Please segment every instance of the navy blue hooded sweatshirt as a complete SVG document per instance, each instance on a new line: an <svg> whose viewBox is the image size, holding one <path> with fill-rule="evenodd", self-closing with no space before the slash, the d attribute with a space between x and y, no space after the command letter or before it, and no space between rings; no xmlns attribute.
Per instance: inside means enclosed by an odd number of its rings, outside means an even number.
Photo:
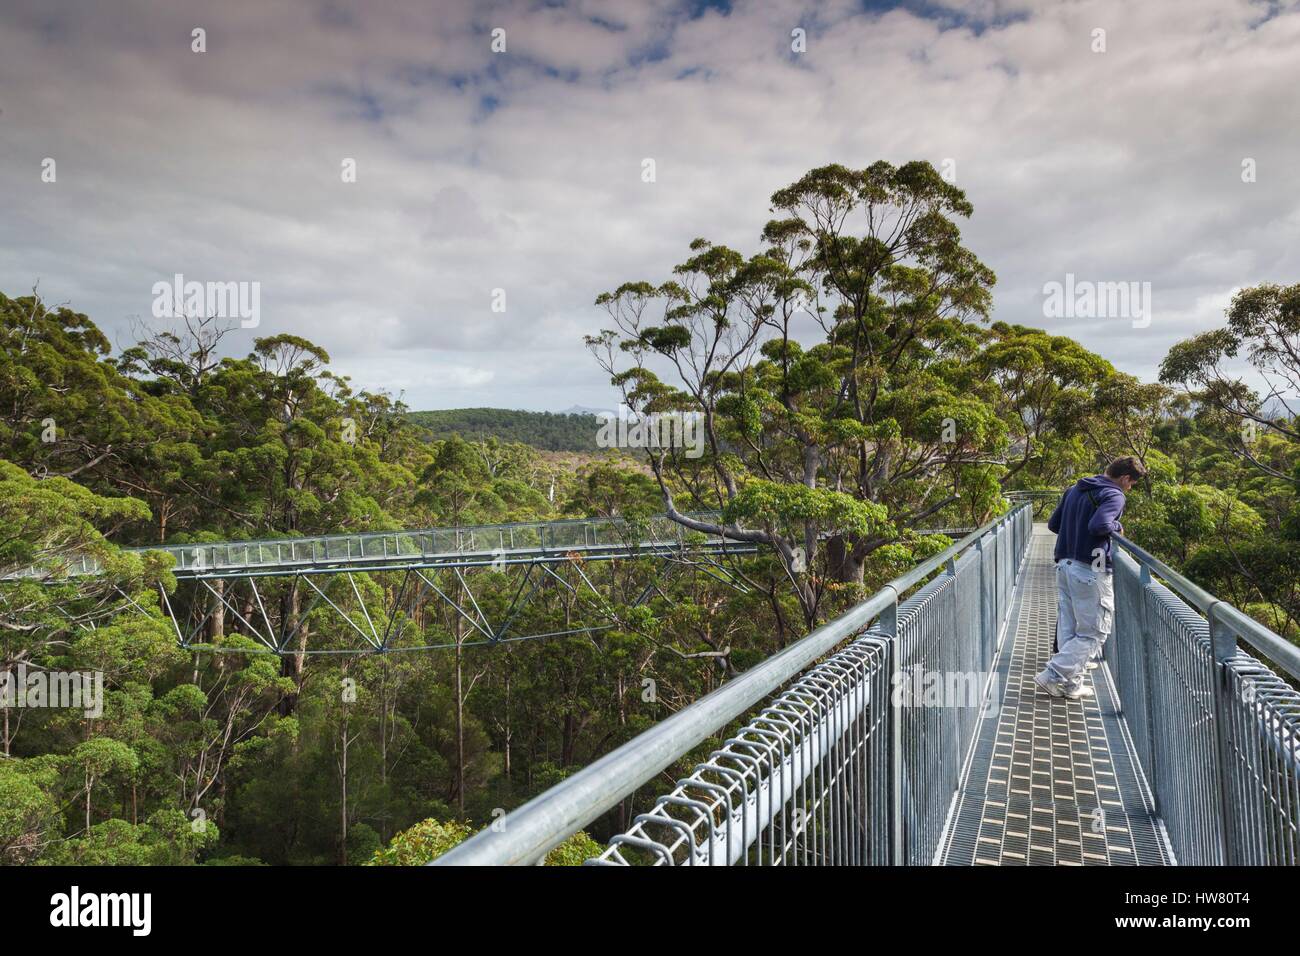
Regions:
<svg viewBox="0 0 1300 956"><path fill-rule="evenodd" d="M1105 555L1107 569L1112 568L1110 535L1121 531L1120 520L1126 501L1124 493L1114 481L1103 474L1082 478L1066 492L1048 522L1049 530L1057 534L1054 557L1056 561L1068 558L1088 564L1094 562L1094 549L1101 548Z"/></svg>

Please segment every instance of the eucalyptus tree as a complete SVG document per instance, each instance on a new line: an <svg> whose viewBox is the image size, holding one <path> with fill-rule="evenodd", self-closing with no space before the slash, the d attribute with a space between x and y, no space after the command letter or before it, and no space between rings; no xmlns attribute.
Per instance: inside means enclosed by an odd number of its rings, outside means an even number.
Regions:
<svg viewBox="0 0 1300 956"><path fill-rule="evenodd" d="M1199 444L1197 467L1204 480L1228 489L1259 514L1266 534L1221 534L1216 542L1189 557L1188 571L1232 597L1276 630L1293 636L1300 632L1300 429L1296 403L1300 390L1300 285L1263 284L1236 292L1226 312L1226 324L1176 344L1161 363L1161 382L1184 386L1195 407L1196 430L1210 439ZM1242 373L1248 369L1256 381L1252 385Z"/></svg>
<svg viewBox="0 0 1300 956"><path fill-rule="evenodd" d="M1076 471L1090 466L1095 455L1088 440L1098 414L1095 407L1098 392L1116 375L1110 363L1073 340L1038 329L998 321L991 324L974 364L981 379L996 385L998 406L1008 429L1007 469L999 481L1007 488L1062 488Z"/></svg>
<svg viewBox="0 0 1300 956"><path fill-rule="evenodd" d="M1288 286L1264 284L1237 292L1228 309L1226 326L1202 333L1173 346L1161 365L1161 382L1181 385L1193 392L1197 401L1239 425L1231 439L1233 452L1273 477L1293 482L1299 479L1294 472L1280 471L1254 452L1254 441L1261 433L1270 432L1291 442L1300 441L1300 430L1295 403L1300 393L1300 284ZM1234 361L1245 362L1268 390L1265 396L1229 367Z"/></svg>
<svg viewBox="0 0 1300 956"><path fill-rule="evenodd" d="M794 587L807 624L815 621L828 584L861 582L866 558L966 498L994 507L1007 430L995 407L996 388L973 382L970 362L981 346L973 321L988 318L994 274L963 245L956 220L973 213L965 194L922 161L896 166L879 161L862 171L836 165L817 168L772 196L773 218L762 231L763 248L751 257L699 238L668 282L630 282L598 297L614 325L585 341L637 416L693 412L701 417L705 453L693 460L682 447L646 450L668 515L688 528L771 546ZM705 506L723 510L718 522L691 517L685 511ZM810 322L818 341L805 347L799 329Z"/></svg>
<svg viewBox="0 0 1300 956"><path fill-rule="evenodd" d="M36 295L14 298L0 294L0 456L19 465L35 477L68 477L100 493L131 496L150 504L154 513L139 516L140 536L152 541L165 539L168 519L185 510L182 474L195 460L194 441L204 430L202 418L186 400L175 401L132 373L136 363L126 355L114 360L109 340L90 318L69 308L49 306Z"/></svg>

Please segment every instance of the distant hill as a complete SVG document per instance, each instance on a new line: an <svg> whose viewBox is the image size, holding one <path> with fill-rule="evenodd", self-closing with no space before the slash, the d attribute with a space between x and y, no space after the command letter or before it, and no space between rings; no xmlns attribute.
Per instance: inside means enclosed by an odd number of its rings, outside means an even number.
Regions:
<svg viewBox="0 0 1300 956"><path fill-rule="evenodd" d="M519 442L550 451L597 452L596 435L601 423L592 414L573 414L485 408L458 409L410 412L408 418L429 431L431 438L443 438L455 433L466 439L481 439L494 436L503 441Z"/></svg>
<svg viewBox="0 0 1300 956"><path fill-rule="evenodd" d="M608 417L616 417L617 413L614 409L590 407L590 406L573 405L568 408L563 410L557 414Z"/></svg>

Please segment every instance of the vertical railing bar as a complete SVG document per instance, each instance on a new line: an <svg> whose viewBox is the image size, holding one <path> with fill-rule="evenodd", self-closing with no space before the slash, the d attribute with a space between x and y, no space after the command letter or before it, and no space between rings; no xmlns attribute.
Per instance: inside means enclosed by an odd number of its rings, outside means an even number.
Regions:
<svg viewBox="0 0 1300 956"><path fill-rule="evenodd" d="M901 696L897 692L901 678L902 667L900 642L898 638L898 597L895 591L892 602L879 614L876 628L889 639L890 659L889 705L891 717L889 722L890 826L890 849L891 863L903 866L905 859L903 813L903 765L903 711Z"/></svg>
<svg viewBox="0 0 1300 956"><path fill-rule="evenodd" d="M1228 767L1230 757L1225 710L1231 703L1226 699L1230 691L1230 676L1226 662L1221 662L1219 650L1220 636L1217 632L1222 625L1218 623L1215 613L1216 605L1211 605L1207 614L1211 652L1208 656L1208 662L1213 708L1213 728L1217 758L1216 767L1220 808L1220 864L1231 865L1236 862L1232 807Z"/></svg>
<svg viewBox="0 0 1300 956"><path fill-rule="evenodd" d="M1151 575L1148 566L1140 565L1138 584L1138 597L1142 651L1141 663L1145 711L1144 744L1147 752L1148 764L1152 769L1152 778L1150 782L1154 813L1158 816L1161 812L1161 797L1162 787L1155 770L1154 748L1158 739L1154 729L1153 699L1154 695L1151 680L1151 671L1153 664L1151 653L1150 601ZM1130 653L1130 658L1137 657Z"/></svg>

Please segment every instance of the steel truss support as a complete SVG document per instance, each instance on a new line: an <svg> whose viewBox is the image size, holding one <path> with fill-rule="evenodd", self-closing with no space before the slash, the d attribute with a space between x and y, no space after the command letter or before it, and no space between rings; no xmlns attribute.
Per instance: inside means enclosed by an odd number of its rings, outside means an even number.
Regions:
<svg viewBox="0 0 1300 956"><path fill-rule="evenodd" d="M170 620L181 648L214 652L325 655L363 655L488 645L594 633L618 626L607 584L592 570L618 559L654 559L660 566L628 606L637 608L652 599L666 581L689 572L702 573L745 594L750 588L710 551L657 550L618 555L552 554L488 562L438 563L426 567L324 568L287 574L278 571L182 577L176 595L160 591L161 607ZM583 610L603 623L539 633L514 633L521 615L544 593L560 588L583 602ZM418 611L431 605L446 606L472 630L471 639L436 643L401 641ZM342 621L356 640L351 646L309 647L300 639L311 615L323 612ZM237 632L254 639L261 646L254 650L225 646L202 635L218 607L224 607ZM494 572L493 593L509 597L498 611L482 600L485 573ZM383 602L366 601L366 589L357 576L382 583ZM272 597L280 600L279 624L267 609ZM307 598L296 614L289 613L289 602ZM518 578L502 588L499 577ZM213 587L214 580L226 581L224 589Z"/></svg>

